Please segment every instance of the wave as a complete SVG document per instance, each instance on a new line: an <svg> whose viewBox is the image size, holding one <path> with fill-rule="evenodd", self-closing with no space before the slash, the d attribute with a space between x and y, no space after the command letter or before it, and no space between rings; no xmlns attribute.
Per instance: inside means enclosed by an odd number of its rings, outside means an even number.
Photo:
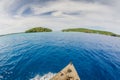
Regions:
<svg viewBox="0 0 120 80"><path fill-rule="evenodd" d="M36 75L35 77L29 80L48 80L53 77L56 73L53 73L49 72L49 73L42 75L44 76Z"/></svg>

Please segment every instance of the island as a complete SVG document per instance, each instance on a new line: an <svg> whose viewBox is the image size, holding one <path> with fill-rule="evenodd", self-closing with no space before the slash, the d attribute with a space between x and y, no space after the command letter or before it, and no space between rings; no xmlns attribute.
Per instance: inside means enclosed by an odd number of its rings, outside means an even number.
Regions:
<svg viewBox="0 0 120 80"><path fill-rule="evenodd" d="M100 34L112 36L120 37L120 35L110 32L106 31L96 30L84 28L71 28L69 29L63 29L62 32L79 32L92 33Z"/></svg>
<svg viewBox="0 0 120 80"><path fill-rule="evenodd" d="M52 32L52 30L48 28L40 27L34 27L36 28L32 28L30 29L25 31L25 33L29 33L38 32Z"/></svg>

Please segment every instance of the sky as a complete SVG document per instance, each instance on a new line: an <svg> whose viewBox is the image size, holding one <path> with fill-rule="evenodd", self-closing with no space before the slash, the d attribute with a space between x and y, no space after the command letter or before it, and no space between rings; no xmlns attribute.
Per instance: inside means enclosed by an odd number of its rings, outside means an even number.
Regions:
<svg viewBox="0 0 120 80"><path fill-rule="evenodd" d="M0 35L5 34L21 32L23 32L28 29L35 27L45 27L50 28L54 31L59 31L63 29L72 28L87 28L101 30L113 32L119 34L120 34L120 0L0 0Z"/></svg>

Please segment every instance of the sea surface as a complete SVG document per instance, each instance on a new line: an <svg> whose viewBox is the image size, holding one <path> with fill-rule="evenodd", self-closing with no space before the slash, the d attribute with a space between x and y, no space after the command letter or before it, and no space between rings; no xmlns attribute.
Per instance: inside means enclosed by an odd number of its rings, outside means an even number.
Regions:
<svg viewBox="0 0 120 80"><path fill-rule="evenodd" d="M94 34L83 33L71 32L45 32L41 33L25 33L17 34L2 36L0 38L0 80L44 80L44 77L48 77L47 78L46 80L50 80L48 78L52 76L54 75L67 65L71 61L72 61L81 79L82 80L120 80L120 38L102 35Z"/></svg>

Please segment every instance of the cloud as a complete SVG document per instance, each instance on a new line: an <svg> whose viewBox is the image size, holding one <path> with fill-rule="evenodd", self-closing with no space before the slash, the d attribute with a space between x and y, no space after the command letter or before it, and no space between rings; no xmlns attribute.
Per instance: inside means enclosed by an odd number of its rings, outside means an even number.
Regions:
<svg viewBox="0 0 120 80"><path fill-rule="evenodd" d="M0 34L5 34L9 33L22 32L26 30L27 29L37 26L44 26L50 28L51 28L56 31L67 28L77 27L81 27L97 29L110 31L112 32L119 33L120 35L120 18L119 11L120 13L119 6L120 1L116 0L11 0L11 2L8 0L1 0L0 7L0 25L1 31L0 29Z"/></svg>

